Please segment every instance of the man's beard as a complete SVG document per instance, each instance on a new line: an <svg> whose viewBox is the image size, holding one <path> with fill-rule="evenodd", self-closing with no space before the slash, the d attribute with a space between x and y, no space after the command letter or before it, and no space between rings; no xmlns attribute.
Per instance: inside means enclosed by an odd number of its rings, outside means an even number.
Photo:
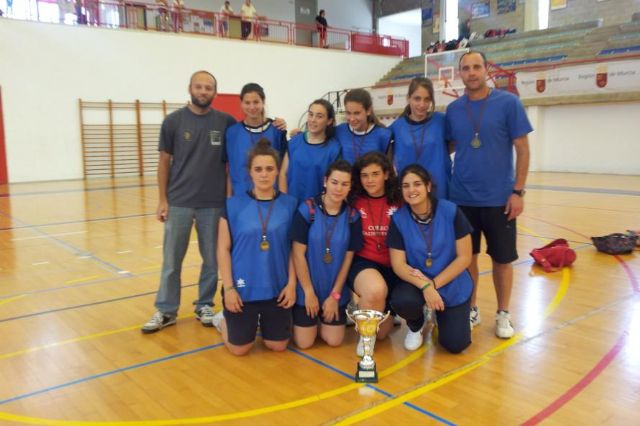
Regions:
<svg viewBox="0 0 640 426"><path fill-rule="evenodd" d="M200 108L205 108L210 107L213 98L208 98L203 102L202 103L199 99L192 95L191 100L192 104Z"/></svg>

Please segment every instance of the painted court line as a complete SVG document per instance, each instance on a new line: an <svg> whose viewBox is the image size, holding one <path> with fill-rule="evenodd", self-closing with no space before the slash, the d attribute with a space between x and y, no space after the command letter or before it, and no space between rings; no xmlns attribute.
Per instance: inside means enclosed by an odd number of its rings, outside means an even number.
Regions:
<svg viewBox="0 0 640 426"><path fill-rule="evenodd" d="M77 231L75 232L70 232L54 234L49 234L49 236L55 237L82 234L86 233L88 231ZM45 235L40 235L38 236L25 237L17 238L13 238L12 241L23 241L27 240L40 239L47 238L47 236Z"/></svg>
<svg viewBox="0 0 640 426"><path fill-rule="evenodd" d="M184 352L182 352L164 357L125 367L86 377L58 385L19 395L6 399L0 401L0 405L20 400L45 393L65 388L97 379L128 371L185 356L222 346L223 342L218 344L210 345Z"/></svg>

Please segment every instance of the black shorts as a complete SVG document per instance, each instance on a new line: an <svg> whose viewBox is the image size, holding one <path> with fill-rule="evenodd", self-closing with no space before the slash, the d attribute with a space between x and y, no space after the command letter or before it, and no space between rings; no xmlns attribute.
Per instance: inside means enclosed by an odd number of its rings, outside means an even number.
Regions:
<svg viewBox="0 0 640 426"><path fill-rule="evenodd" d="M323 313L321 306L316 318L312 318L307 315L305 306L295 305L292 312L294 325L300 327L309 327L316 326L319 322L328 325L346 325L346 305L338 307L338 319L327 323L323 318L322 313Z"/></svg>
<svg viewBox="0 0 640 426"><path fill-rule="evenodd" d="M484 234L487 245L487 254L496 262L502 264L507 264L515 261L518 257L516 246L516 220L507 220L508 216L504 214L505 207L478 207L460 206L460 208L473 228L472 238L473 254L478 254L480 251L481 235Z"/></svg>
<svg viewBox="0 0 640 426"><path fill-rule="evenodd" d="M277 299L272 300L249 302L244 302L242 312L238 313L233 313L224 309L224 317L226 322L228 334L228 342L234 345L244 345L254 342L256 337L258 324L259 323L263 340L279 341L288 340L291 336L291 308L285 309L277 306Z"/></svg>
<svg viewBox="0 0 640 426"><path fill-rule="evenodd" d="M346 284L350 288L352 292L356 293L354 287L355 279L360 272L366 269L375 269L380 273L385 281L388 290L385 311L391 310L390 303L390 297L393 289L400 280L391 267L387 267L376 262L359 256L354 256L347 278Z"/></svg>
<svg viewBox="0 0 640 426"><path fill-rule="evenodd" d="M358 256L354 256L347 278L347 286L355 293L354 285L355 279L360 272L366 269L375 269L383 276L388 288L388 294L390 294L393 287L400 280L393 271L391 267L387 267L371 260Z"/></svg>

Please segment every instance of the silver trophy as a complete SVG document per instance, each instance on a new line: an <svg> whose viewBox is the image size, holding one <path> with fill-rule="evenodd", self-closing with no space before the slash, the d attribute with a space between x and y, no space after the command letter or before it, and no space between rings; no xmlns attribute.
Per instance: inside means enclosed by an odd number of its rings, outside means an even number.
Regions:
<svg viewBox="0 0 640 426"><path fill-rule="evenodd" d="M357 369L355 377L355 382L374 383L378 383L378 378L375 361L373 359L373 340L377 334L380 324L386 320L389 316L391 312L384 313L374 310L363 309L350 312L347 311L347 316L354 321L356 330L363 339L364 355L357 365Z"/></svg>

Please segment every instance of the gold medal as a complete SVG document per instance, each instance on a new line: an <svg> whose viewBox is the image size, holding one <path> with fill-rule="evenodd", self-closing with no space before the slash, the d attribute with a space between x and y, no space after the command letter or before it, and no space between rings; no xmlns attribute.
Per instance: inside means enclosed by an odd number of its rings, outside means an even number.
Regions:
<svg viewBox="0 0 640 426"><path fill-rule="evenodd" d="M270 245L267 239L266 240L266 236L264 236L263 235L262 240L260 243L260 249L263 251L268 251L270 247Z"/></svg>
<svg viewBox="0 0 640 426"><path fill-rule="evenodd" d="M433 264L432 258L430 257L428 257L425 262L425 266L428 268L431 268Z"/></svg>
<svg viewBox="0 0 640 426"><path fill-rule="evenodd" d="M478 134L477 132L471 142L471 146L476 149L480 148L482 144L478 136Z"/></svg>
<svg viewBox="0 0 640 426"><path fill-rule="evenodd" d="M329 250L327 249L323 257L323 262L327 264L331 263L332 261L332 256Z"/></svg>

